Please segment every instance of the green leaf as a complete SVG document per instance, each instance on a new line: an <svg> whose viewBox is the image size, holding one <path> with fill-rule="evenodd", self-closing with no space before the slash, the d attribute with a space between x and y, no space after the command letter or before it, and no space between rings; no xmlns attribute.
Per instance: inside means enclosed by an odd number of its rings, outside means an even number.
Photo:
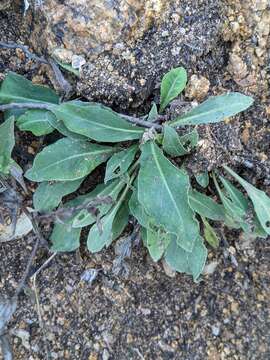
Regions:
<svg viewBox="0 0 270 360"><path fill-rule="evenodd" d="M55 92L49 88L44 86L36 85L22 76L12 72L9 72L5 78L1 85L0 92L0 103L5 103L3 104L14 102L18 103L25 102L38 102L58 104L59 102L59 98Z"/></svg>
<svg viewBox="0 0 270 360"><path fill-rule="evenodd" d="M48 134L54 131L54 128L50 125L49 118L55 118L55 117L51 112L44 110L28 110L22 115L17 119L16 124L19 128L20 130L25 131L30 131L36 136L40 136Z"/></svg>
<svg viewBox="0 0 270 360"><path fill-rule="evenodd" d="M7 174L9 171L10 166L12 162L11 154L14 146L15 145L14 130L14 117L11 117L5 121L0 126L0 172Z"/></svg>
<svg viewBox="0 0 270 360"><path fill-rule="evenodd" d="M166 158L156 144L152 142L146 142L142 147L142 155L140 159L141 165L138 178L138 199L141 204L149 215L154 218L155 223L163 227L167 232L171 232L177 236L177 241L186 251L191 251L199 232L198 222L194 219L194 214L189 205L188 200L188 193L190 185L188 176L184 171L177 168Z"/></svg>
<svg viewBox="0 0 270 360"><path fill-rule="evenodd" d="M105 196L111 197L113 201L116 201L120 191L124 188L125 184L123 181L114 180L107 185L101 184L96 187L93 191L89 193L85 199L86 203L97 197L107 197ZM96 218L86 210L81 210L74 218L72 226L75 227L84 227L93 224L96 220ZM112 208L113 204L106 204L99 206L99 216L101 217L107 214L108 211Z"/></svg>
<svg viewBox="0 0 270 360"><path fill-rule="evenodd" d="M187 125L196 125L203 124L220 122L229 117L237 114L240 112L245 110L252 105L254 100L250 97L236 92L218 96L211 97L207 100L186 114L169 123L170 126L177 127Z"/></svg>
<svg viewBox="0 0 270 360"><path fill-rule="evenodd" d="M52 246L50 250L53 252L68 252L76 250L80 246L80 242L81 228L72 228L70 224L56 224L54 227L52 234L50 238L51 242L52 242Z"/></svg>
<svg viewBox="0 0 270 360"><path fill-rule="evenodd" d="M74 74L75 76L80 77L80 73L78 69L74 69L70 64L64 63L63 63L59 61L54 58L55 61L65 70L69 72Z"/></svg>
<svg viewBox="0 0 270 360"><path fill-rule="evenodd" d="M199 185L204 188L206 188L209 184L209 176L207 171L204 172L196 174L195 175L196 180Z"/></svg>
<svg viewBox="0 0 270 360"><path fill-rule="evenodd" d="M125 228L128 224L129 216L129 211L128 202L130 194L127 197L120 207L117 213L113 222L112 231L112 241L114 241L116 239L121 235ZM111 244L106 244L108 248L108 246Z"/></svg>
<svg viewBox="0 0 270 360"><path fill-rule="evenodd" d="M188 153L188 152L184 147L180 140L180 138L176 130L171 127L165 124L164 129L164 134L163 141L162 145L165 152L173 157L180 156L182 156Z"/></svg>
<svg viewBox="0 0 270 360"><path fill-rule="evenodd" d="M224 166L225 170L231 175L243 186L252 202L259 221L260 221L261 225L266 233L270 236L270 197L269 197L262 191L256 188L242 178L231 169L227 166Z"/></svg>
<svg viewBox="0 0 270 360"><path fill-rule="evenodd" d="M138 193L137 188L134 188L130 199L129 204L130 213L138 220L139 224L146 228L148 228L150 227L150 223L154 223L154 221L146 212L144 208L139 202L138 197Z"/></svg>
<svg viewBox="0 0 270 360"><path fill-rule="evenodd" d="M186 85L187 81L187 75L186 71L183 67L179 67L171 70L163 77L161 85L161 91L160 108L160 112L162 112L168 104L182 92Z"/></svg>
<svg viewBox="0 0 270 360"><path fill-rule="evenodd" d="M108 108L99 104L91 103L85 103L77 101L75 102L70 102L64 103L59 106L54 106L52 110L58 119L64 123L70 131L86 136L94 140L104 142L117 142L142 138L144 131L144 129L133 125L129 123L119 115Z"/></svg>
<svg viewBox="0 0 270 360"><path fill-rule="evenodd" d="M122 176L125 174L131 165L135 157L136 153L138 150L138 145L134 145L129 148L120 152L117 153L112 156L107 163L105 177L104 182L106 183L111 180Z"/></svg>
<svg viewBox="0 0 270 360"><path fill-rule="evenodd" d="M115 149L111 147L98 145L68 138L64 138L59 140L53 144L46 147L36 156L32 168L26 172L25 176L30 180L39 182L44 181L70 181L79 179L85 177L99 165L107 160L115 151Z"/></svg>
<svg viewBox="0 0 270 360"><path fill-rule="evenodd" d="M215 231L214 230L204 217L203 216L201 217L204 225L204 237L207 242L214 248L217 249L219 245L219 240Z"/></svg>
<svg viewBox="0 0 270 360"><path fill-rule="evenodd" d="M225 219L225 210L223 206L217 203L211 198L195 190L191 190L189 193L189 202L191 207L194 211L200 215L213 220L220 221L224 221Z"/></svg>
<svg viewBox="0 0 270 360"><path fill-rule="evenodd" d="M172 235L165 232L158 228L157 229L143 228L141 234L142 232L142 235L143 241L147 248L152 259L156 262L160 260L167 248L172 238Z"/></svg>
<svg viewBox="0 0 270 360"><path fill-rule="evenodd" d="M184 135L180 136L180 141L187 150L189 151L193 148L197 146L199 139L199 135L196 129L195 129L191 131L191 132Z"/></svg>
<svg viewBox="0 0 270 360"><path fill-rule="evenodd" d="M51 126L55 129L60 133L65 136L75 140L80 140L87 141L88 139L88 138L82 135L77 134L71 131L66 127L64 123L56 118L54 114L53 115L52 113L53 117L50 117L48 120Z"/></svg>
<svg viewBox="0 0 270 360"><path fill-rule="evenodd" d="M207 256L207 250L203 243L202 239L199 235L195 242L192 252L185 251L182 247L178 246L177 241L174 239L171 241L166 252L165 259L171 268L179 272L183 273L191 274L194 280L196 281L202 272L204 268Z"/></svg>
<svg viewBox="0 0 270 360"><path fill-rule="evenodd" d="M244 212L247 212L249 207L249 203L247 199L245 197L242 192L237 189L230 181L219 175L219 179L220 179L231 200L240 208L243 209Z"/></svg>
<svg viewBox="0 0 270 360"><path fill-rule="evenodd" d="M147 118L147 121L152 122L157 119L158 115L158 112L156 103L153 103L150 111Z"/></svg>
<svg viewBox="0 0 270 360"><path fill-rule="evenodd" d="M42 182L38 187L34 194L33 198L33 202L35 210L41 212L47 212L51 211L59 205L63 197L77 190L80 186L84 179L82 178L74 181L56 182Z"/></svg>

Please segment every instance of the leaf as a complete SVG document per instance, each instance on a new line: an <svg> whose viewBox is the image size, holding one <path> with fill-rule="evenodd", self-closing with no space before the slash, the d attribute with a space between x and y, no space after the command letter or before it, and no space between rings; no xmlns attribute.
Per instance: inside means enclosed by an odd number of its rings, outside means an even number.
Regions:
<svg viewBox="0 0 270 360"><path fill-rule="evenodd" d="M33 198L33 202L35 210L41 212L47 212L51 211L57 207L60 203L63 197L71 193L72 193L78 189L85 178L82 178L74 181L56 182L42 182L38 187L34 194Z"/></svg>
<svg viewBox="0 0 270 360"><path fill-rule="evenodd" d="M155 229L146 228L148 229L143 228L142 231L142 235L143 241L147 248L152 259L156 262L160 260L167 248L172 238L172 235L165 232L160 229Z"/></svg>
<svg viewBox="0 0 270 360"><path fill-rule="evenodd" d="M107 197L105 196L111 197L113 201L116 201L119 194L126 184L122 181L115 180L106 185L102 184L98 185L95 189L86 196L85 201L86 203L97 197ZM81 210L75 217L72 224L73 227L84 227L92 224L96 222L96 218L86 210ZM112 208L113 204L104 204L99 207L99 217L103 216Z"/></svg>
<svg viewBox="0 0 270 360"><path fill-rule="evenodd" d="M187 75L186 71L183 67L179 67L169 71L162 79L161 88L160 110L160 112L162 112L168 104L182 92L186 85L187 81Z"/></svg>
<svg viewBox="0 0 270 360"><path fill-rule="evenodd" d="M10 118L0 125L0 172L2 172L6 174L9 172L10 166L12 163L11 153L15 144L14 131L14 117L10 117Z"/></svg>
<svg viewBox="0 0 270 360"><path fill-rule="evenodd" d="M52 113L53 117L50 117L48 120L51 126L55 129L60 133L65 136L75 140L80 140L87 141L88 139L88 138L82 135L77 134L71 131L66 127L64 123L56 118L54 114L53 115Z"/></svg>
<svg viewBox="0 0 270 360"><path fill-rule="evenodd" d="M191 251L199 232L198 222L194 219L194 214L188 203L189 177L184 171L177 168L166 158L156 144L152 142L146 142L142 147L142 155L140 159L141 165L138 178L138 199L141 204L149 215L154 218L155 223L163 227L168 232L175 234L177 238L177 242L187 251Z"/></svg>
<svg viewBox="0 0 270 360"><path fill-rule="evenodd" d="M69 72L74 74L75 76L80 77L80 74L78 69L74 69L70 64L64 63L63 63L59 61L54 58L55 61L65 70Z"/></svg>
<svg viewBox="0 0 270 360"><path fill-rule="evenodd" d="M171 268L179 272L190 274L193 276L194 281L196 281L202 272L204 268L207 256L207 250L203 243L202 239L200 236L196 239L192 252L188 252L178 245L175 239L172 240L169 245L165 255L165 259Z"/></svg>
<svg viewBox="0 0 270 360"><path fill-rule="evenodd" d="M203 124L220 122L229 117L237 114L240 112L245 110L253 104L254 100L250 97L236 92L232 92L227 94L213 97L211 97L207 100L186 114L180 117L175 120L168 123L170 126L177 127L187 125L196 125Z"/></svg>
<svg viewBox="0 0 270 360"><path fill-rule="evenodd" d="M19 128L20 130L25 131L30 131L36 136L40 136L48 134L54 131L54 128L50 125L49 118L53 117L54 119L55 117L50 111L42 110L28 110L22 115L17 119L16 124Z"/></svg>
<svg viewBox="0 0 270 360"><path fill-rule="evenodd" d="M53 144L46 147L36 156L32 168L26 172L25 176L30 180L39 182L44 181L71 181L79 179L87 175L99 165L107 160L109 156L115 152L115 149L111 147L98 145L68 138L64 138L59 140Z"/></svg>
<svg viewBox="0 0 270 360"><path fill-rule="evenodd" d="M158 115L158 112L156 103L153 102L152 106L147 118L147 121L152 122L157 119Z"/></svg>
<svg viewBox="0 0 270 360"><path fill-rule="evenodd" d="M117 153L112 156L107 163L105 177L104 182L106 183L111 180L115 178L117 178L124 175L127 171L131 165L135 157L136 153L138 150L138 145L134 145L129 148L120 152Z"/></svg>
<svg viewBox="0 0 270 360"><path fill-rule="evenodd" d="M224 165L225 170L231 175L243 186L246 191L252 202L259 221L265 232L269 235L270 235L270 197L269 197L262 191L256 188L242 178L231 169L227 166Z"/></svg>
<svg viewBox="0 0 270 360"><path fill-rule="evenodd" d="M193 189L189 193L189 202L191 207L194 211L200 215L213 220L220 221L224 221L225 219L225 211L224 207L216 202L211 198Z"/></svg>
<svg viewBox="0 0 270 360"><path fill-rule="evenodd" d="M180 138L176 130L171 127L165 124L164 129L164 134L162 146L165 152L170 155L174 157L178 156L182 156L188 153L188 152L184 147L180 140Z"/></svg>
<svg viewBox="0 0 270 360"><path fill-rule="evenodd" d="M70 102L64 103L59 106L54 106L52 110L58 119L64 123L70 131L86 136L94 140L104 142L117 142L142 138L144 131L144 129L133 125L129 123L119 115L108 108L99 104L93 103L85 103L77 101L75 102Z"/></svg>
<svg viewBox="0 0 270 360"><path fill-rule="evenodd" d="M22 76L12 72L9 72L5 78L1 85L0 92L0 103L4 104L14 102L18 103L27 102L38 102L58 104L59 102L59 98L55 92L49 88L44 86L34 84Z"/></svg>
<svg viewBox="0 0 270 360"><path fill-rule="evenodd" d="M130 213L138 220L139 224L143 226L145 228L149 228L150 226L150 224L154 224L154 220L147 214L144 208L139 202L138 197L138 193L137 188L134 188L130 199L129 204Z"/></svg>
<svg viewBox="0 0 270 360"><path fill-rule="evenodd" d="M52 242L52 246L50 250L53 252L68 252L76 250L80 246L80 242L81 228L72 228L70 224L55 224L52 234L50 238L51 242Z"/></svg>
<svg viewBox="0 0 270 360"><path fill-rule="evenodd" d="M244 212L248 211L249 205L248 201L245 197L242 192L237 189L230 181L219 175L219 179L220 179L231 200L240 208L242 208Z"/></svg>
<svg viewBox="0 0 270 360"><path fill-rule="evenodd" d="M204 225L204 237L207 242L214 248L217 249L219 245L219 240L215 231L214 230L204 217L203 216L201 217Z"/></svg>
<svg viewBox="0 0 270 360"><path fill-rule="evenodd" d="M206 188L209 184L209 176L207 171L204 172L196 174L195 175L196 180L199 185L204 188Z"/></svg>
<svg viewBox="0 0 270 360"><path fill-rule="evenodd" d="M127 197L120 207L117 213L113 222L112 231L112 241L116 239L121 235L128 223L129 217L129 209L128 204L129 196L127 196ZM107 248L109 245L110 244L107 244Z"/></svg>
<svg viewBox="0 0 270 360"><path fill-rule="evenodd" d="M179 137L180 141L187 150L189 151L193 148L197 146L199 139L199 135L196 129L195 129L188 133Z"/></svg>

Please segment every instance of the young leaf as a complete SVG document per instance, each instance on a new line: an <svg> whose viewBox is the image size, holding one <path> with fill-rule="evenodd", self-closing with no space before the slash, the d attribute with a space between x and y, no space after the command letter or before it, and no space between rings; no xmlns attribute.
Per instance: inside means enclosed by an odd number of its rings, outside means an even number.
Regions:
<svg viewBox="0 0 270 360"><path fill-rule="evenodd" d="M204 172L196 174L195 175L196 180L199 185L204 188L206 188L209 184L209 176L207 171Z"/></svg>
<svg viewBox="0 0 270 360"><path fill-rule="evenodd" d="M129 148L120 152L117 153L112 156L107 163L105 177L104 182L106 183L111 180L115 178L117 178L124 175L127 171L132 163L138 150L138 145L134 145Z"/></svg>
<svg viewBox="0 0 270 360"><path fill-rule="evenodd" d="M207 242L214 248L217 249L219 245L219 240L215 231L214 230L204 217L201 217L204 225L204 237Z"/></svg>
<svg viewBox="0 0 270 360"><path fill-rule="evenodd" d="M75 76L80 77L80 73L78 69L75 69L69 64L61 62L55 59L55 60L60 66L61 67L65 70L69 72L74 74Z"/></svg>
<svg viewBox="0 0 270 360"><path fill-rule="evenodd" d="M15 144L14 133L14 117L10 117L10 118L0 125L0 172L7 174L9 171L10 166L12 162L11 155L13 148Z"/></svg>
<svg viewBox="0 0 270 360"><path fill-rule="evenodd" d="M195 242L192 252L188 252L178 245L176 240L173 238L169 245L165 255L165 259L171 268L179 272L184 272L192 275L194 280L196 281L202 272L205 265L206 260L207 256L207 250L203 243L202 239L199 235Z"/></svg>
<svg viewBox="0 0 270 360"><path fill-rule="evenodd" d="M162 152L156 144L152 142L146 142L142 147L141 166L138 178L138 199L141 204L149 215L154 218L155 223L163 227L167 231L176 235L178 244L183 247L186 251L191 251L199 232L198 222L194 219L194 214L188 203L189 177L184 171L177 168L164 156Z"/></svg>
<svg viewBox="0 0 270 360"><path fill-rule="evenodd" d="M189 192L189 202L191 207L194 211L200 215L213 220L220 221L224 221L225 219L225 210L223 206L217 203L211 198L193 189L193 190Z"/></svg>
<svg viewBox="0 0 270 360"><path fill-rule="evenodd" d="M219 179L220 179L231 200L240 208L242 208L245 213L248 209L249 205L248 201L242 193L242 192L237 189L230 181L219 175Z"/></svg>
<svg viewBox="0 0 270 360"><path fill-rule="evenodd" d="M86 176L98 166L109 158L115 151L115 149L111 147L98 145L68 138L64 138L59 140L53 144L46 147L36 156L32 168L26 172L25 176L30 180L39 182L46 181L71 181L79 179Z"/></svg>
<svg viewBox="0 0 270 360"><path fill-rule="evenodd" d="M147 121L152 122L157 119L158 115L158 112L156 103L153 103L150 111L147 118Z"/></svg>
<svg viewBox="0 0 270 360"><path fill-rule="evenodd" d="M165 152L173 157L180 156L182 156L188 153L188 152L184 147L180 140L180 138L176 131L176 130L169 126L165 125L164 128L164 134L162 146Z"/></svg>
<svg viewBox="0 0 270 360"><path fill-rule="evenodd" d="M183 145L189 151L193 148L197 146L199 139L199 135L196 129L195 129L188 133L179 137L180 141Z"/></svg>
<svg viewBox="0 0 270 360"><path fill-rule="evenodd" d="M14 102L18 103L25 102L39 102L57 104L59 103L59 98L55 92L49 88L44 86L36 85L22 76L12 72L9 72L5 78L1 85L0 92L0 103L5 103L3 104Z"/></svg>
<svg viewBox="0 0 270 360"><path fill-rule="evenodd" d="M47 212L51 211L59 205L63 197L77 190L80 186L84 179L82 178L74 181L58 182L49 183L51 182L42 182L38 187L34 194L33 198L33 202L35 210L41 212Z"/></svg>
<svg viewBox="0 0 270 360"><path fill-rule="evenodd" d="M126 184L122 181L114 180L107 185L101 184L96 187L93 191L89 193L85 199L86 203L90 201L96 197L111 197L112 201L116 201L119 194ZM86 210L81 210L74 218L72 226L75 227L84 227L93 224L96 220L96 218ZM113 204L104 204L99 207L99 217L106 215L108 211L112 208Z"/></svg>
<svg viewBox="0 0 270 360"><path fill-rule="evenodd" d="M44 110L28 110L22 115L17 119L16 124L19 128L20 130L25 131L30 131L36 136L40 136L48 134L54 131L54 128L50 125L49 118L55 118L55 117L51 112Z"/></svg>
<svg viewBox="0 0 270 360"><path fill-rule="evenodd" d="M186 71L183 67L179 67L171 70L163 77L161 85L161 91L160 108L160 112L162 112L168 104L182 92L186 85L187 81L187 75Z"/></svg>
<svg viewBox="0 0 270 360"><path fill-rule="evenodd" d="M231 169L227 166L224 166L225 170L231 175L243 186L251 200L254 206L255 211L260 222L265 232L269 235L270 235L270 197L269 197L262 191L256 188L242 178Z"/></svg>
<svg viewBox="0 0 270 360"><path fill-rule="evenodd" d="M75 102L70 102L64 103L59 106L52 107L52 111L56 115L57 119L64 122L64 123L70 131L83 135L97 141L104 142L117 142L129 140L138 139L142 137L144 129L133 125L129 123L119 115L108 108L99 104L93 103L85 103L77 101Z"/></svg>
<svg viewBox="0 0 270 360"><path fill-rule="evenodd" d="M48 119L50 125L60 133L65 136L72 139L77 140L87 141L88 139L88 138L82 135L80 135L71 131L66 127L64 123L56 118L54 114L51 113L53 116Z"/></svg>
<svg viewBox="0 0 270 360"><path fill-rule="evenodd" d="M172 238L172 235L165 232L160 229L154 229L146 228L148 229L143 228L141 233L142 235L143 241L148 249L150 255L152 259L156 262L160 260L167 248Z"/></svg>
<svg viewBox="0 0 270 360"><path fill-rule="evenodd" d="M236 92L218 96L211 97L207 100L186 114L180 117L175 120L167 124L173 127L177 127L187 125L197 125L201 124L214 123L222 121L226 118L237 114L240 112L245 110L252 105L254 100L250 97Z"/></svg>

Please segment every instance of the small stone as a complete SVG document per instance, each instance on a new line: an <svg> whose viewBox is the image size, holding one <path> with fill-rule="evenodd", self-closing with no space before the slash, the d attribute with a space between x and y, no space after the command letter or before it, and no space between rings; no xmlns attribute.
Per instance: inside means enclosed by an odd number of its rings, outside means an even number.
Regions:
<svg viewBox="0 0 270 360"><path fill-rule="evenodd" d="M219 337L220 331L220 327L218 326L213 325L211 328L212 330L212 334L217 337L218 335Z"/></svg>
<svg viewBox="0 0 270 360"><path fill-rule="evenodd" d="M73 52L70 50L62 48L55 48L52 53L52 56L57 60L63 63L71 64L70 63L72 62Z"/></svg>
<svg viewBox="0 0 270 360"><path fill-rule="evenodd" d="M185 96L191 100L195 99L199 101L205 98L209 90L210 84L209 80L203 76L199 76L194 74L195 75L192 75L186 89Z"/></svg>
<svg viewBox="0 0 270 360"><path fill-rule="evenodd" d="M110 355L107 349L104 349L103 352L102 356L102 360L109 360L110 356Z"/></svg>
<svg viewBox="0 0 270 360"><path fill-rule="evenodd" d="M77 55L73 55L72 58L72 62L71 60L72 66L72 68L77 69L81 69L81 68L86 62L85 58L82 56Z"/></svg>

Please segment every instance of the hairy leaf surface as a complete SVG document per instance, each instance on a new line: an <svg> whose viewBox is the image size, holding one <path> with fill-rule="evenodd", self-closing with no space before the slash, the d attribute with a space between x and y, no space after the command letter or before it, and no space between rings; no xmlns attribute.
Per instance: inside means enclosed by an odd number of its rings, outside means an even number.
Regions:
<svg viewBox="0 0 270 360"><path fill-rule="evenodd" d="M27 171L25 176L30 180L39 182L44 181L70 181L79 179L87 175L99 165L107 160L115 151L115 149L111 147L98 145L68 138L64 138L59 140L53 144L46 147L37 155L34 161L33 166L30 170Z"/></svg>
<svg viewBox="0 0 270 360"><path fill-rule="evenodd" d="M178 244L188 251L192 250L195 241L198 236L199 230L197 221L194 218L194 214L189 205L188 201L189 181L189 177L184 171L177 168L164 156L162 152L156 144L152 142L146 142L142 147L141 166L138 178L138 199L149 215L154 218L156 224L160 224L166 230L176 235Z"/></svg>
<svg viewBox="0 0 270 360"><path fill-rule="evenodd" d="M129 140L138 139L143 135L144 129L133 125L129 123L119 115L111 110L111 109L96 103L85 103L78 101L74 102L70 102L64 103L59 106L54 106L52 110L58 119L64 123L70 131L86 136L94 140L104 142L117 142Z"/></svg>
<svg viewBox="0 0 270 360"><path fill-rule="evenodd" d="M228 117L236 115L240 112L245 110L252 105L254 101L251 97L238 93L230 93L228 94L212 97L196 107L186 114L169 123L170 126L177 127L187 125L197 125L202 124L213 123L222 121Z"/></svg>

